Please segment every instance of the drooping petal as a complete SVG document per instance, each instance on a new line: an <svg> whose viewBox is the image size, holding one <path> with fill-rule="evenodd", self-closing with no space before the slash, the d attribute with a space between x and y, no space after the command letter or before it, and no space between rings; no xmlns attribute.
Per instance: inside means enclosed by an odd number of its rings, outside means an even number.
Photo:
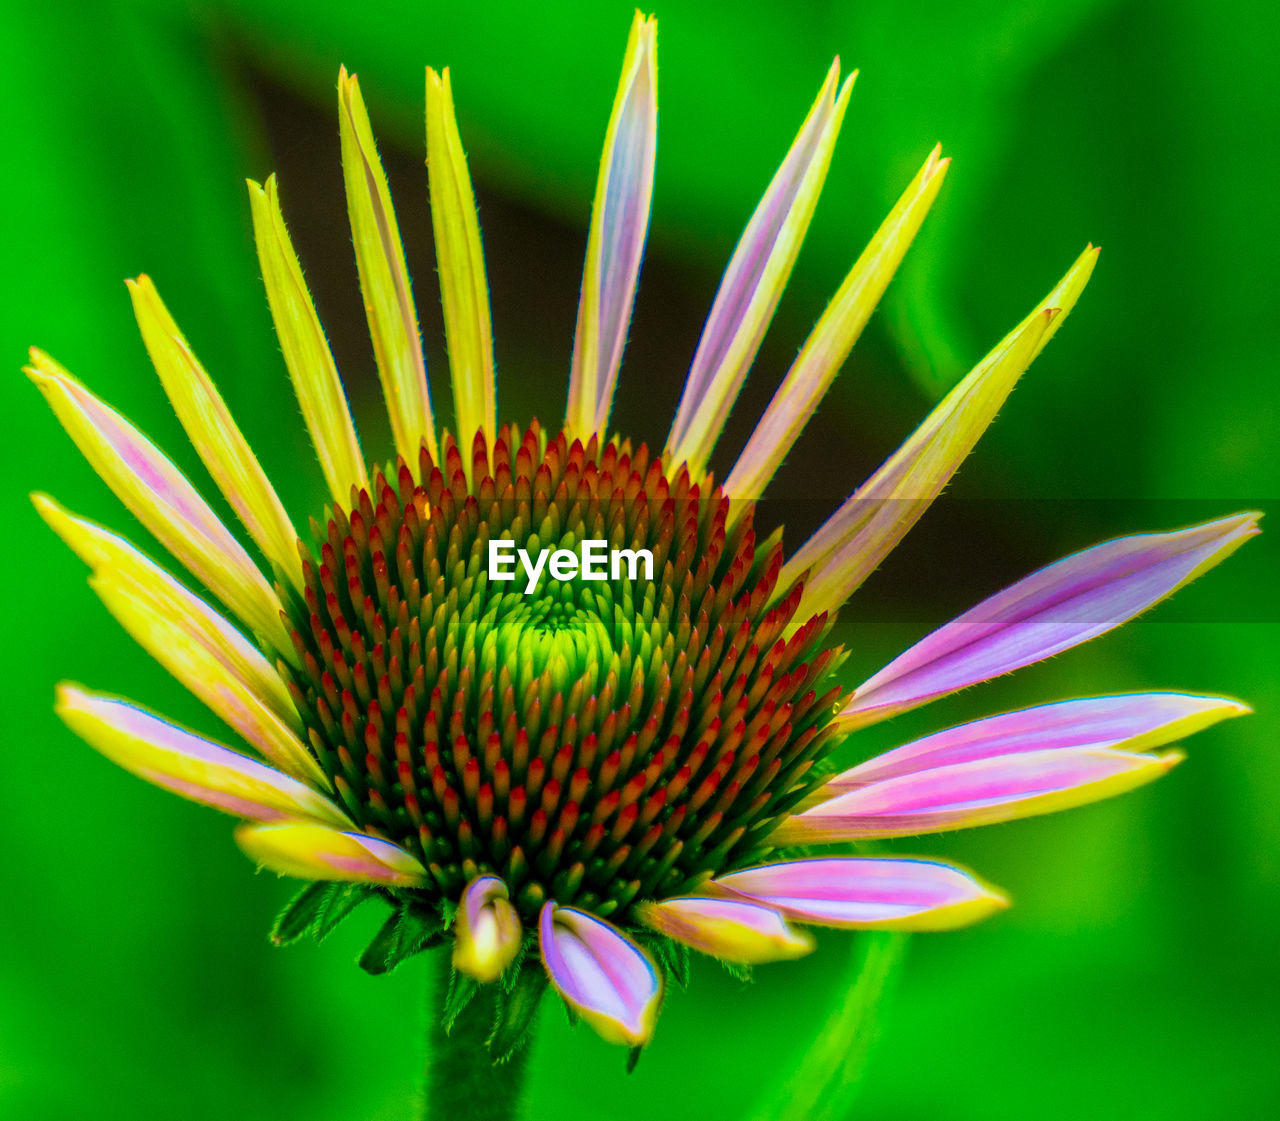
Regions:
<svg viewBox="0 0 1280 1121"><path fill-rule="evenodd" d="M777 586L784 592L808 569L800 617L839 608L912 527L947 484L997 414L1021 376L1065 320L1089 280L1099 252L1090 245L1046 298L1008 335L940 402L916 431L785 564Z"/></svg>
<svg viewBox="0 0 1280 1121"><path fill-rule="evenodd" d="M357 80L342 67L338 83L340 131L345 188L358 270L374 350L397 452L415 472L422 440L434 461L440 461L418 321L400 234L387 182Z"/></svg>
<svg viewBox="0 0 1280 1121"><path fill-rule="evenodd" d="M940 158L940 148L935 148L853 267L807 340L727 479L724 492L733 499L758 500L815 411L869 319L921 225L944 180L949 160ZM747 501L738 501L732 509L739 515L747 509Z"/></svg>
<svg viewBox="0 0 1280 1121"><path fill-rule="evenodd" d="M775 844L786 844L906 836L968 828L1072 808L1126 792L1160 777L1185 757L1179 750L1153 754L1094 748L1057 748L967 761L876 781L850 790L788 818L774 835Z"/></svg>
<svg viewBox="0 0 1280 1121"><path fill-rule="evenodd" d="M292 656L292 643L280 617L280 604L268 582L230 532L173 463L135 427L89 391L48 356L34 349L28 374L44 394L65 429L100 476L150 533L247 625L288 658Z"/></svg>
<svg viewBox="0 0 1280 1121"><path fill-rule="evenodd" d="M616 97L608 127L593 207L576 330L566 421L568 435L586 441L593 432L603 432L607 423L631 315L649 222L657 133L656 20L635 13Z"/></svg>
<svg viewBox="0 0 1280 1121"><path fill-rule="evenodd" d="M484 983L496 980L515 957L522 941L522 928L518 914L509 901L509 893L505 883L496 875L480 875L468 884L459 903L454 927L455 939L452 961L455 968Z"/></svg>
<svg viewBox="0 0 1280 1121"><path fill-rule="evenodd" d="M943 766L1034 751L1065 749L1119 749L1135 753L1172 743L1223 720L1253 711L1246 705L1228 698L1176 693L1145 693L1077 699L1037 706L985 718L927 736L881 754L830 779L822 788L823 795L832 796L881 780Z"/></svg>
<svg viewBox="0 0 1280 1121"><path fill-rule="evenodd" d="M667 442L667 457L675 464L687 462L693 476L701 475L755 358L791 272L821 192L856 74L849 77L837 93L840 66L836 59L797 136L742 235L722 281L689 372L681 402Z"/></svg>
<svg viewBox="0 0 1280 1121"><path fill-rule="evenodd" d="M131 702L89 691L65 682L58 687L55 709L68 727L104 755L133 774L184 797L256 821L308 818L341 826L350 824L344 813L328 799L310 787L270 767L180 727Z"/></svg>
<svg viewBox="0 0 1280 1121"><path fill-rule="evenodd" d="M351 504L350 487L368 488L368 478L351 414L334 361L287 231L279 201L277 184L274 174L262 185L248 181L256 245L270 310L288 371L331 495L344 508Z"/></svg>
<svg viewBox="0 0 1280 1121"><path fill-rule="evenodd" d="M313 880L375 883L393 887L417 887L426 882L426 871L418 860L399 846L374 836L313 823L292 821L278 824L244 824L236 828L235 838L242 850L261 867L268 868L280 875Z"/></svg>
<svg viewBox="0 0 1280 1121"><path fill-rule="evenodd" d="M111 571L131 585L135 594L168 618L192 641L200 641L227 670L298 732L303 727L279 671L228 620L121 537L88 520L73 515L47 495L33 494L31 499L44 520L94 572Z"/></svg>
<svg viewBox="0 0 1280 1121"><path fill-rule="evenodd" d="M738 963L753 964L798 958L812 951L816 943L808 933L794 927L772 907L752 901L719 897L681 897L644 903L635 909L638 919L651 928L711 956Z"/></svg>
<svg viewBox="0 0 1280 1121"><path fill-rule="evenodd" d="M427 117L427 160L432 219L458 432L465 464L470 465L470 441L482 430L491 449L496 435L496 394L489 298L475 199L455 116L449 69L439 74L428 68L426 80Z"/></svg>
<svg viewBox="0 0 1280 1121"><path fill-rule="evenodd" d="M300 592L304 587L297 534L277 494L209 376L195 356L148 276L126 281L142 337L166 393L202 462L267 560L285 574Z"/></svg>
<svg viewBox="0 0 1280 1121"><path fill-rule="evenodd" d="M551 982L563 998L606 1040L635 1047L647 1044L653 1032L663 990L661 974L648 954L617 928L587 912L549 902L542 909L539 926L541 956Z"/></svg>
<svg viewBox="0 0 1280 1121"><path fill-rule="evenodd" d="M1177 531L1127 536L1089 548L1041 569L986 600L919 642L858 688L836 718L844 730L870 724L943 695L1043 659L1109 631L1151 607L1223 559L1258 532L1258 513L1242 513Z"/></svg>
<svg viewBox="0 0 1280 1121"><path fill-rule="evenodd" d="M108 609L130 635L168 671L277 768L321 790L330 785L321 767L292 727L243 681L233 667L223 660L217 647L206 641L202 632L186 630L181 622L156 606L138 584L112 569L102 569L89 581Z"/></svg>
<svg viewBox="0 0 1280 1121"><path fill-rule="evenodd" d="M723 876L713 882L717 888L767 904L796 921L845 928L875 928L914 931L944 931L972 924L1009 905L1005 896L958 867L942 862L910 858L860 857L835 857L776 862Z"/></svg>

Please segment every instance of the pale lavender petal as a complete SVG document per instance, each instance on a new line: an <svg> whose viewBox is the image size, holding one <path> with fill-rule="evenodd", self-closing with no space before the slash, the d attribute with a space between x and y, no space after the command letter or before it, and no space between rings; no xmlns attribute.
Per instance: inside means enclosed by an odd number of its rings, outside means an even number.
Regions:
<svg viewBox="0 0 1280 1121"><path fill-rule="evenodd" d="M693 475L701 474L754 360L790 274L816 206L851 91L852 77L837 92L840 69L838 59L832 66L814 104L737 245L714 302L696 352L667 444L667 454L674 463L687 462Z"/></svg>
<svg viewBox="0 0 1280 1121"><path fill-rule="evenodd" d="M813 924L852 928L887 928L907 930L937 930L952 929L975 922L1008 905L1006 897L956 866L941 862L916 859L835 857L776 862L724 876L712 882L714 886L735 896L744 896L764 902L795 920Z"/></svg>
<svg viewBox="0 0 1280 1121"><path fill-rule="evenodd" d="M823 786L823 793L833 795L878 781L942 766L1032 751L1071 748L1145 750L1171 743L1222 720L1251 712L1247 705L1227 698L1177 693L1144 693L1068 700L1005 713L947 729L888 751L833 777Z"/></svg>
<svg viewBox="0 0 1280 1121"><path fill-rule="evenodd" d="M635 13L620 83L608 129L594 204L580 302L570 382L567 426L571 433L586 440L593 431L604 430L626 339L648 229L656 153L657 122L656 23Z"/></svg>
<svg viewBox="0 0 1280 1121"><path fill-rule="evenodd" d="M587 912L547 902L540 915L540 951L551 982L564 999L607 1041L642 1047L652 1035L662 994L662 977L648 954L617 928Z"/></svg>
<svg viewBox="0 0 1280 1121"><path fill-rule="evenodd" d="M1160 777L1184 757L1179 751L1150 754L1093 748L1061 748L977 759L885 779L854 788L788 818L773 835L776 844L785 844L915 835L970 827L1063 810L1122 793Z"/></svg>
<svg viewBox="0 0 1280 1121"><path fill-rule="evenodd" d="M1117 627L1163 599L1225 557L1257 532L1258 513L1243 513L1175 532L1137 535L1117 539L1077 553L1044 568L991 597L922 640L857 689L836 719L844 729L864 726L962 688L1047 658Z"/></svg>

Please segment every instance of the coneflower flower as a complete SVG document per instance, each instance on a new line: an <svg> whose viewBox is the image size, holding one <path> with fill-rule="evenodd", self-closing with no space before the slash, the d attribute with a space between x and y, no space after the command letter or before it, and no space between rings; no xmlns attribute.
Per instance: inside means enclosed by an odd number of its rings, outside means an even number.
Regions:
<svg viewBox="0 0 1280 1121"><path fill-rule="evenodd" d="M1085 288L1097 254L1090 246L1042 302L945 397L916 432L794 554L756 532L753 508L835 377L939 191L949 165L933 151L838 289L723 482L707 466L784 288L820 191L853 82L832 68L730 259L662 451L609 432L609 419L647 232L656 143L655 23L636 15L608 130L591 221L563 428L498 422L488 296L477 215L446 72L427 71L427 164L456 422L454 433L436 425L398 226L356 78L342 71L338 84L343 169L360 282L394 438L394 457L369 466L282 215L276 181L249 185L258 255L280 344L332 501L299 533L196 356L146 276L128 283L142 336L178 419L263 560L261 567L159 448L50 358L35 350L28 371L77 445L126 506L202 588L197 593L122 538L37 494L39 512L92 569L91 584L126 630L245 741L232 749L128 701L62 684L58 714L96 749L149 781L242 818L235 840L259 865L311 882L277 920L276 940L323 934L362 901L383 900L392 911L361 962L377 973L430 946L452 944L446 1024L482 1009L494 1059L518 1048L546 984L604 1037L638 1050L650 1039L668 977L683 978L686 947L739 965L798 957L814 948L807 926L941 930L973 922L1006 905L1004 895L959 867L933 859L825 854L815 846L958 829L1087 803L1152 781L1180 759L1171 742L1248 708L1231 699L1166 692L1078 699L1005 713L918 739L837 774L827 760L850 732L1070 648L1130 620L1224 558L1256 531L1256 514L1110 541L1040 569L929 635L850 693L834 682L843 652L829 641L836 613L941 491ZM616 559L605 577L585 578L592 541ZM551 558L499 578L493 558Z"/></svg>

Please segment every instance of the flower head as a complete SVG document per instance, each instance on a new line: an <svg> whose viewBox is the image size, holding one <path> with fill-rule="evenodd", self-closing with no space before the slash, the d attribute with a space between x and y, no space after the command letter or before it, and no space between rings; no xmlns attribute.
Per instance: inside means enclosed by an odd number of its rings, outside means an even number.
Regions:
<svg viewBox="0 0 1280 1121"><path fill-rule="evenodd" d="M39 512L92 569L91 584L126 630L243 739L243 751L219 744L132 703L64 684L57 712L94 747L150 782L243 818L235 839L258 864L311 882L277 923L278 941L325 930L366 898L388 901L393 912L362 961L375 973L446 940L457 972L510 995L497 1038L517 1039L548 979L572 1011L609 1039L637 1048L650 1039L668 973L679 975L684 946L741 965L798 957L814 948L807 926L943 930L975 921L1008 904L1003 894L957 866L919 858L811 853L808 846L937 832L1061 809L1130 789L1162 774L1182 756L1159 748L1247 708L1226 698L1163 692L1071 700L1002 714L936 733L834 774L831 751L859 728L1072 647L1130 620L1227 555L1257 530L1255 514L1101 544L1037 571L934 632L850 693L835 682L844 654L831 638L834 615L938 495L1077 300L1097 259L1088 248L1044 300L945 397L916 433L794 553L756 529L755 506L857 339L942 184L948 163L933 151L840 286L723 482L708 473L710 457L758 350L814 210L852 85L834 64L730 260L662 451L608 430L648 225L658 121L654 22L636 15L608 132L590 230L563 428L500 421L479 225L447 73L427 73L428 169L457 431L442 431L434 420L411 288L391 201L356 78L343 70L338 85L343 165L358 271L392 428L395 459L369 465L285 225L277 183L249 184L255 237L275 329L332 501L300 534L149 278L129 282L137 321L164 388L202 460L267 566L264 571L162 451L45 354L34 352L29 372L69 433L118 496L205 592L193 591L120 537L36 495ZM494 553L522 558L529 580L510 582L493 568ZM606 576L587 573L592 543L613 553Z"/></svg>

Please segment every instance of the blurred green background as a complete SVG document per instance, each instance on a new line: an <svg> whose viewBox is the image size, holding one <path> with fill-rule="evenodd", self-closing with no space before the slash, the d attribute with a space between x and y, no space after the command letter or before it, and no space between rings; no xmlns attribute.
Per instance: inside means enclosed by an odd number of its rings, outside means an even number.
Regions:
<svg viewBox="0 0 1280 1121"><path fill-rule="evenodd" d="M388 447L345 221L334 102L338 64L358 71L399 204L437 401L448 399L422 159L423 65L450 65L481 208L491 278L503 418L560 416L595 168L632 9L625 3L483 4L108 0L93 4L6 2L4 276L0 305L9 640L4 644L0 928L0 1117L409 1119L419 1080L429 972L421 959L380 980L351 964L378 919L371 911L324 945L273 951L264 933L291 884L255 875L230 842L228 821L137 782L70 737L50 712L53 683L64 676L132 696L217 735L211 720L117 630L25 497L36 488L145 540L72 448L19 370L30 343L44 346L203 478L135 335L122 278L149 271L219 384L296 518L324 500L274 341L253 255L243 178L281 172L284 207L354 401L366 448ZM1280 490L1276 316L1277 16L1247 0L989 0L981 3L658 0L661 130L651 243L614 417L622 431L661 442L723 262L836 54L862 73L808 244L718 459L727 466L804 335L867 236L936 141L956 160L939 202L883 306L783 475L772 512L807 528L891 450L950 384L1041 297L1089 239L1105 247L1092 287L944 499L843 616L852 685L926 630L1023 571L1112 534L1177 525L1267 502ZM1275 716L1280 700L1276 550L1265 537L1137 624L1081 650L864 734L850 750L863 753L971 716L1061 696L1163 686L1244 696L1259 713L1196 737L1187 763L1156 787L1083 811L899 846L966 860L1016 896L1015 909L970 932L916 939L854 1116L885 1121L1269 1116L1280 1088L1280 763ZM532 1117L743 1117L786 1076L845 984L851 939L835 935L805 962L763 969L747 988L708 963L666 1006L656 1041L630 1078L621 1056L547 1006L534 1064Z"/></svg>

